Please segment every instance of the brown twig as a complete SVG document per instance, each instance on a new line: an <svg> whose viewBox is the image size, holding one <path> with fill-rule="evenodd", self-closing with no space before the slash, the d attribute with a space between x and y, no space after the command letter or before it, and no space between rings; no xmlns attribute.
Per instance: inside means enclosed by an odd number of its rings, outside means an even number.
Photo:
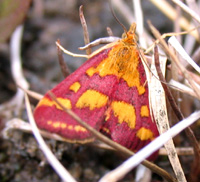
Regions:
<svg viewBox="0 0 200 182"><path fill-rule="evenodd" d="M66 77L70 74L69 68L67 66L62 55L62 51L58 45L57 48L57 53L60 66L63 76ZM60 40L58 40L57 41L60 45Z"/></svg>
<svg viewBox="0 0 200 182"><path fill-rule="evenodd" d="M79 13L81 24L83 29L84 39L85 45L89 44L90 42L89 35L86 22L83 12L83 5L81 5L79 9ZM87 48L89 49L86 49L86 54L89 55L92 53L91 48Z"/></svg>

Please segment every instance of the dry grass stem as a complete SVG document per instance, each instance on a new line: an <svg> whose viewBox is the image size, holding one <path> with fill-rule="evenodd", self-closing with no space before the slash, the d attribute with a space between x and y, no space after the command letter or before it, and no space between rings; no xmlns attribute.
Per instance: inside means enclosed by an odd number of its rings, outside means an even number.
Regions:
<svg viewBox="0 0 200 182"><path fill-rule="evenodd" d="M184 155L194 155L194 151L193 148L189 147L182 147L184 148L180 147L182 148L176 147L176 152L179 156ZM161 148L159 151L159 155L168 155L168 153L165 148Z"/></svg>
<svg viewBox="0 0 200 182"><path fill-rule="evenodd" d="M57 51L58 59L61 70L64 77L64 78L68 76L70 74L69 67L68 69L67 65L64 60L62 53L62 51L58 45L57 47ZM60 45L60 40L58 40L57 41Z"/></svg>
<svg viewBox="0 0 200 182"><path fill-rule="evenodd" d="M90 57L88 55L80 54L76 54L71 52L67 50L63 47L61 46L59 42L56 41L56 45L65 53L73 57L83 57L88 59Z"/></svg>
<svg viewBox="0 0 200 182"><path fill-rule="evenodd" d="M182 84L179 82L172 79L169 81L169 84L171 87L172 88L179 91L187 94L193 97L196 97L198 100L198 98L194 91L189 87L183 84Z"/></svg>
<svg viewBox="0 0 200 182"><path fill-rule="evenodd" d="M41 100L43 97L44 96L38 93L24 88L19 85L17 86L24 92L30 96L38 100Z"/></svg>
<svg viewBox="0 0 200 182"><path fill-rule="evenodd" d="M55 156L48 147L45 142L41 136L39 131L37 127L34 119L32 113L29 100L27 94L25 94L25 101L28 117L29 115L29 122L30 122L33 133L41 149L46 157L48 161L60 177L64 182L76 182L76 181L62 165L57 159Z"/></svg>
<svg viewBox="0 0 200 182"><path fill-rule="evenodd" d="M141 1L139 0L135 0L133 1L134 7L134 9L136 21L137 26L136 29L138 30L136 30L138 34L139 42L140 46L145 49L147 48L147 43L144 33L144 27L143 12L141 5Z"/></svg>
<svg viewBox="0 0 200 182"><path fill-rule="evenodd" d="M29 88L29 84L26 80L23 73L21 55L21 42L23 31L23 25L19 25L15 30L11 38L10 45L10 49L11 57L10 55L11 64L11 68L12 76L16 85L20 85L22 88L27 89ZM24 96L24 92L19 88L17 88L17 91L14 97L9 101L5 103L0 106L0 111L4 111L8 109L6 108L14 109L14 111L15 115L19 115L20 112L22 108Z"/></svg>

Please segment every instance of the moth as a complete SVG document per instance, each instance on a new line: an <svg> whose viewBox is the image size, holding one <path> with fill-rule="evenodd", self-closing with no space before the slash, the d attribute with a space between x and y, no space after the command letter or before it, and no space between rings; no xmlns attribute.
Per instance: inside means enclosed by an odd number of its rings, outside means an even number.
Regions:
<svg viewBox="0 0 200 182"><path fill-rule="evenodd" d="M94 52L84 64L50 91L56 96L57 100L67 108L70 109L80 117L84 121L97 130L101 132L114 141L133 151L137 151L146 145L159 135L156 125L150 114L149 103L149 97L147 80L145 70L139 52L137 45L137 37L135 33L136 25L134 22L128 31L123 34L122 39L108 44ZM39 128L59 135L71 142L86 143L94 140L94 136L69 115L65 112L51 98L47 93L39 102L34 112L34 117Z"/></svg>

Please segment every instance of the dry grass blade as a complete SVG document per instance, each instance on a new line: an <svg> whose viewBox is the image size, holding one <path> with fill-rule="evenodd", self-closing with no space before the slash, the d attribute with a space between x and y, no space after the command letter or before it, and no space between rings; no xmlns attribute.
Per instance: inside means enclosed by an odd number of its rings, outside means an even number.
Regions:
<svg viewBox="0 0 200 182"><path fill-rule="evenodd" d="M50 150L46 144L41 136L39 131L34 120L31 109L29 100L27 94L25 94L25 102L27 111L29 118L29 122L30 122L33 133L41 149L46 157L48 161L60 177L64 182L76 182L76 181L62 165L57 159L54 155Z"/></svg>
<svg viewBox="0 0 200 182"><path fill-rule="evenodd" d="M137 27L136 27L138 35L139 41L140 46L145 49L146 47L147 49L147 42L144 35L144 26L143 15L143 11L142 9L140 0L135 0L133 1L134 5L134 8L136 21Z"/></svg>
<svg viewBox="0 0 200 182"><path fill-rule="evenodd" d="M190 57L178 41L175 36L172 36L168 41L173 48L181 55L183 59L187 61L189 65L190 64L200 75L200 68Z"/></svg>
<svg viewBox="0 0 200 182"><path fill-rule="evenodd" d="M150 92L157 95L151 96L151 97L154 102L152 102L152 106L155 119L158 126L158 128L161 134L165 132L170 129L167 113L167 111L165 93L164 89L162 87L161 82L155 78L150 79L152 80L150 81L154 83L151 88L152 92ZM175 174L178 181L186 182L186 179L182 168L174 145L172 138L168 141L164 145L167 151L169 159ZM166 80L163 80L165 74L166 60L165 58L165 61L160 61L159 56L158 50L157 45L154 50L155 50L154 59L155 57L155 63L153 60L153 65L150 67L154 69L151 69L154 74L157 78L157 73L160 79L161 75L162 77L161 81L163 82Z"/></svg>
<svg viewBox="0 0 200 182"><path fill-rule="evenodd" d="M192 114L187 118L181 121L169 130L163 134L161 135L133 156L126 161L124 163L114 170L108 173L102 178L101 177L100 182L115 182L121 179L122 179L122 177L139 164L143 160L157 150L163 145L170 139L192 124L197 120L200 118L200 111L199 111Z"/></svg>
<svg viewBox="0 0 200 182"><path fill-rule="evenodd" d="M182 156L185 155L194 155L194 151L193 148L189 147L185 147L181 148L183 147L180 148L176 147L175 151L176 149L176 151L179 156L182 155ZM168 155L168 153L165 148L161 148L159 151L159 155Z"/></svg>
<svg viewBox="0 0 200 182"><path fill-rule="evenodd" d="M193 90L185 85L180 83L181 82L176 81L172 79L172 80L169 81L169 85L170 84L172 88L187 94L193 97L196 97L197 99L197 97Z"/></svg>

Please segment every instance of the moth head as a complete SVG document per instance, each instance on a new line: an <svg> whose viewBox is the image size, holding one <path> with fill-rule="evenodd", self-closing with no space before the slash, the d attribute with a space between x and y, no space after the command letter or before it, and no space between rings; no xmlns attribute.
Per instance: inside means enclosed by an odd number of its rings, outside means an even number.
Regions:
<svg viewBox="0 0 200 182"><path fill-rule="evenodd" d="M132 25L130 27L129 31L125 31L122 36L122 38L124 41L125 42L131 44L136 44L138 39L137 35L135 34L136 28L136 23L132 23Z"/></svg>

